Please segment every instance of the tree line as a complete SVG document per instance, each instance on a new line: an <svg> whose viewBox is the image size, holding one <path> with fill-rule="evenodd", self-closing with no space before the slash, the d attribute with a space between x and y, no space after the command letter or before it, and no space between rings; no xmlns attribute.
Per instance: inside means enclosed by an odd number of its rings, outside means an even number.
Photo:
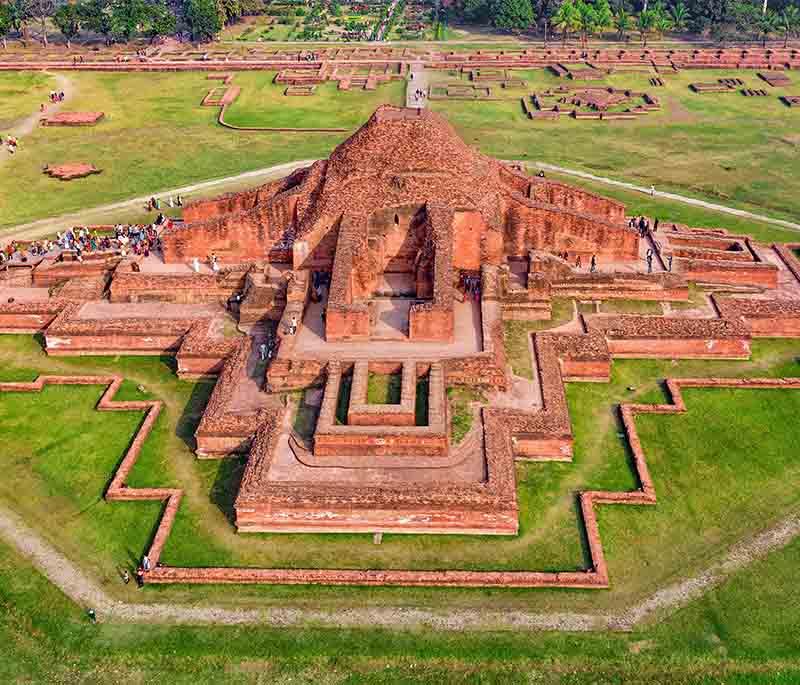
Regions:
<svg viewBox="0 0 800 685"><path fill-rule="evenodd" d="M782 37L785 45L791 39L800 37L800 0L461 0L445 9L449 19L488 24L516 33L538 33L546 44L552 37L564 42L575 37L585 46L592 37L615 35L620 42L636 35L644 47L650 38L658 38L669 32L698 34L722 41L741 39L766 41L772 37ZM265 0L0 0L0 37L5 48L7 36L15 32L28 41L31 27L38 29L39 39L46 44L48 23L52 22L68 44L82 33L99 35L108 43L129 41L137 36L152 39L187 31L195 41L211 40L228 24L245 15L263 13ZM431 0L436 3L438 18L439 0Z"/></svg>
<svg viewBox="0 0 800 685"><path fill-rule="evenodd" d="M23 41L29 40L31 28L38 29L38 39L47 44L48 20L62 34L68 45L82 33L94 34L102 37L109 45L113 42L126 42L138 37L153 39L183 31L188 32L195 41L210 40L228 24L247 14L256 14L264 9L263 0L157 0L0 0L0 37L5 48L9 34L17 33Z"/></svg>
<svg viewBox="0 0 800 685"><path fill-rule="evenodd" d="M578 38L584 46L591 37L615 33L617 40L628 40L633 35L637 36L645 47L650 37L660 37L669 32L698 34L721 41L758 39L765 43L771 37L782 36L786 45L790 39L800 37L800 6L797 0L771 0L746 0L635 0L575 0L464 0L454 11L467 21L489 23L498 28L516 32L536 31L547 41L555 34L565 42L571 37Z"/></svg>

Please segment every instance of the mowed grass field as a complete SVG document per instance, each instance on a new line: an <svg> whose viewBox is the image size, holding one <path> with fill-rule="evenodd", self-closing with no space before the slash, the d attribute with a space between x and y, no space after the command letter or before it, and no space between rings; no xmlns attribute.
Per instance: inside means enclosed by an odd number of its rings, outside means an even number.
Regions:
<svg viewBox="0 0 800 685"><path fill-rule="evenodd" d="M800 473L795 447L800 437L800 426L794 419L800 409L800 393L787 390L691 390L687 392L688 415L641 417L638 423L660 501L656 507L601 507L599 518L613 585L609 591L519 590L451 590L387 588L243 587L232 593L226 588L149 587L140 592L119 582L119 569L133 566L144 550L160 510L158 503L106 503L101 495L141 416L92 412L102 388L49 387L41 394L0 395L0 436L6 477L0 485L0 498L72 559L89 569L112 594L145 601L186 600L248 606L290 602L310 605L410 605L482 607L490 595L493 608L559 610L619 609L679 578L705 568L740 539L762 529L798 506L796 483ZM582 489L631 489L636 485L615 408L620 401L662 402L661 379L667 376L800 376L796 341L758 342L751 362L706 362L616 361L610 384L569 384L567 392L576 438L573 464L519 464L517 471L521 531L518 537L385 535L378 547L369 535L237 535L230 519L243 465L243 460L197 461L192 452L192 435L212 385L179 381L164 360L127 358L58 359L45 357L31 337L0 337L3 378L32 378L38 373L122 373L128 380L123 397L140 397L136 385L144 385L147 396L163 398L167 407L128 482L132 486L176 485L187 491L162 559L168 565L224 565L286 567L419 568L570 570L584 568L587 562L575 496Z"/></svg>
<svg viewBox="0 0 800 685"><path fill-rule="evenodd" d="M800 540L735 574L730 580L659 624L639 627L630 633L554 633L517 630L501 632L403 628L401 611L396 631L383 628L322 628L318 626L183 626L105 622L91 625L83 607L75 606L32 567L28 561L0 542L0 639L3 645L0 673L3 682L70 683L170 682L178 685L204 683L248 683L336 685L386 685L405 682L420 685L558 685L651 685L656 682L677 685L792 685L800 680L797 636L799 609L795 570L800 562Z"/></svg>
<svg viewBox="0 0 800 685"><path fill-rule="evenodd" d="M326 156L348 133L281 133L235 132L217 124L218 107L203 107L200 103L209 89L220 84L201 73L116 74L68 73L76 95L63 108L69 111L104 111L107 117L96 127L42 127L20 141L19 152L0 166L0 226L7 226L169 189L201 180L220 178L285 162ZM261 126L332 126L353 129L381 102L401 104L396 83L370 93L354 93L353 103L366 96L363 108L338 108L334 100L322 94L315 106L319 109L319 119L305 115L295 98L275 97L282 90L270 82L275 73L237 74L235 84L242 80L244 98L248 98L252 109L233 113L234 123L259 120ZM103 172L80 181L62 182L42 174L42 166L71 161L90 162ZM6 79L6 87L25 88L29 75L15 74ZM29 109L38 108L39 96Z"/></svg>
<svg viewBox="0 0 800 685"><path fill-rule="evenodd" d="M6 136L6 129L16 121L37 111L41 103L46 103L51 89L55 88L55 81L50 75L37 72L13 73L4 71L0 75L0 135Z"/></svg>
<svg viewBox="0 0 800 685"><path fill-rule="evenodd" d="M498 102L432 101L432 108L445 114L468 143L486 154L505 159L543 161L726 204L782 218L795 219L800 209L800 142L798 113L780 103L777 95L796 91L800 81L785 89L771 89L752 72L696 71L667 75L665 88L651 88L648 73L621 72L587 86L608 85L648 91L660 97L664 109L635 121L584 121L532 122L523 115L520 98L531 92L566 83L577 88L581 83L562 81L542 70L516 72L526 83L524 88L499 92L509 99ZM218 108L199 106L204 94L215 84L203 74L68 74L77 93L65 110L104 110L108 118L95 128L40 128L21 142L20 153L0 166L0 213L0 228L4 227L285 162L326 156L347 133L236 132L217 125ZM354 131L380 103L403 104L405 83L392 82L372 91L338 91L335 84L323 84L313 97L284 97L283 87L272 83L274 72L237 73L234 82L243 88L239 99L228 109L227 120L239 126L342 127ZM0 120L33 112L47 91L48 76L24 74L0 74L0 87L11 96L0 100ZM732 76L742 78L747 86L767 89L769 98L746 98L738 93L698 95L689 90L688 83ZM40 173L46 163L89 161L103 170L101 174L66 184ZM766 225L675 204L680 216L703 220L703 224L759 229ZM613 197L625 192L599 184L596 190ZM571 177L568 182L586 184Z"/></svg>
<svg viewBox="0 0 800 685"><path fill-rule="evenodd" d="M796 218L800 206L800 122L796 111L784 106L777 97L800 88L800 76L792 75L793 85L784 89L772 88L759 79L753 71L694 70L664 75L665 87L652 87L648 82L652 72L618 72L601 81L586 82L562 80L544 70L514 72L526 80L526 88L496 92L510 99L498 102L430 101L432 109L446 114L467 142L498 158L528 161L543 161L585 171L676 192L749 209L760 209L782 218ZM529 120L523 113L520 98L525 94L563 85L572 88L606 86L648 92L660 98L662 110L633 121L580 121L561 117L557 122ZM694 94L689 88L689 83L715 81L720 78L741 78L747 87L767 89L769 97L745 98L738 90L723 94Z"/></svg>

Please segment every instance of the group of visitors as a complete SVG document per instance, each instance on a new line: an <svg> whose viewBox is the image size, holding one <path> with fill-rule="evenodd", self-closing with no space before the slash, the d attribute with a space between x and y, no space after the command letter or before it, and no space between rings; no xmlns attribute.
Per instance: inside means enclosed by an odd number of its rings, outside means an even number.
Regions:
<svg viewBox="0 0 800 685"><path fill-rule="evenodd" d="M146 204L147 211L160 211L162 208L162 204L160 199L156 197L151 197ZM174 199L170 194L165 205L170 208L183 206L183 199L181 195L177 195Z"/></svg>
<svg viewBox="0 0 800 685"><path fill-rule="evenodd" d="M148 257L152 251L160 251L161 247L159 233L159 229L170 221L163 214L159 214L155 223L148 225L116 225L114 229L114 238L123 256L127 255L129 251L134 255Z"/></svg>
<svg viewBox="0 0 800 685"><path fill-rule="evenodd" d="M481 294L481 281L480 276L476 275L462 274L461 279L461 286L464 292L466 298L475 301L479 301Z"/></svg>
<svg viewBox="0 0 800 685"><path fill-rule="evenodd" d="M75 65L84 63L84 57L81 55L75 55L77 56L73 56L72 61L73 66Z"/></svg>
<svg viewBox="0 0 800 685"><path fill-rule="evenodd" d="M65 93L62 91L50 91L49 97L50 103L59 103L64 101L65 97Z"/></svg>
<svg viewBox="0 0 800 685"><path fill-rule="evenodd" d="M278 341L277 337L268 332L266 340L259 345L260 360L263 362L269 362L276 356L278 345Z"/></svg>
<svg viewBox="0 0 800 685"><path fill-rule="evenodd" d="M312 279L312 290L311 299L313 303L322 302L324 298L324 292L323 288L329 288L330 280L330 273L319 271L312 271L311 277Z"/></svg>
<svg viewBox="0 0 800 685"><path fill-rule="evenodd" d="M26 244L15 241L10 241L0 252L0 265L15 261L25 263L32 257L43 255L54 248L54 243L51 241L36 241Z"/></svg>
<svg viewBox="0 0 800 685"><path fill-rule="evenodd" d="M643 216L631 217L628 223L629 228L638 230L641 238L645 238L651 231L650 220ZM654 223L652 228L652 232L657 232L659 225L659 219L655 218Z"/></svg>

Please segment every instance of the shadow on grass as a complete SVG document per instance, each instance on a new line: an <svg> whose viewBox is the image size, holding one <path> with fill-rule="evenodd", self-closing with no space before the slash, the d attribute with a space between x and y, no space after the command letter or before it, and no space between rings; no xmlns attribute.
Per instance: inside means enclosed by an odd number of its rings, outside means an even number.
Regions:
<svg viewBox="0 0 800 685"><path fill-rule="evenodd" d="M234 457L221 460L210 494L210 498L213 504L219 508L231 523L235 524L235 517L234 502L240 487L246 461L246 457Z"/></svg>
<svg viewBox="0 0 800 685"><path fill-rule="evenodd" d="M176 424L175 433L186 445L192 451L196 448L194 435L201 418L215 385L215 381L200 381L194 384L191 394Z"/></svg>
<svg viewBox="0 0 800 685"><path fill-rule="evenodd" d="M582 513L580 502L580 493L576 492L573 498L573 507L575 514L578 534L580 542L583 562L583 567L576 570L583 571L593 568L593 565L585 522Z"/></svg>

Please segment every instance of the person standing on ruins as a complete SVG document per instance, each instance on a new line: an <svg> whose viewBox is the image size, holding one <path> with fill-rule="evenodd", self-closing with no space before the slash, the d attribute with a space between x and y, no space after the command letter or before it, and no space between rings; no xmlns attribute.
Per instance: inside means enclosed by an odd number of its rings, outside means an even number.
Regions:
<svg viewBox="0 0 800 685"><path fill-rule="evenodd" d="M591 273L595 273L597 269L597 264L596 255L592 255L590 265L590 271Z"/></svg>

